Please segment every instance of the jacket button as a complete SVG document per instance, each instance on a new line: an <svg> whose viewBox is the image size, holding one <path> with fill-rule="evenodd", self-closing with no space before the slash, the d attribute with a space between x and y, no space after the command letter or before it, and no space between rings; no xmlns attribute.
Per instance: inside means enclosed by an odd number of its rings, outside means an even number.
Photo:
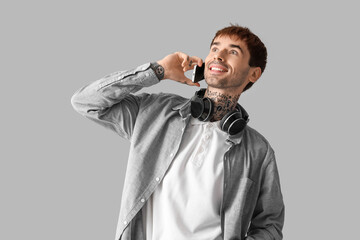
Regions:
<svg viewBox="0 0 360 240"><path fill-rule="evenodd" d="M160 180L160 178L158 177L155 179L158 183Z"/></svg>
<svg viewBox="0 0 360 240"><path fill-rule="evenodd" d="M144 197L143 199L142 197L141 202L143 202L144 204L145 200Z"/></svg>

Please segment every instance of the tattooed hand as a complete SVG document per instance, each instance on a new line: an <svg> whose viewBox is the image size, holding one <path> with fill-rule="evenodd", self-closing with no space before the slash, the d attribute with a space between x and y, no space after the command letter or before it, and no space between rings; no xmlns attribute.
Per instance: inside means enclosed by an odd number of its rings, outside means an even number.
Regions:
<svg viewBox="0 0 360 240"><path fill-rule="evenodd" d="M184 73L189 70L193 69L195 65L197 65L201 66L203 63L202 59L198 57L194 56L191 57L184 53L180 52L176 52L174 53L169 55L157 62L160 65L164 68L164 79L168 79L192 86L198 86L199 88L200 84L198 83L193 83L190 79L186 77Z"/></svg>
<svg viewBox="0 0 360 240"><path fill-rule="evenodd" d="M214 110L213 117L211 121L216 121L220 120L229 112L234 110L237 104L240 94L236 95L231 95L219 93L214 91L209 91L211 90L207 89L205 95L205 97L209 98L213 101L214 105Z"/></svg>

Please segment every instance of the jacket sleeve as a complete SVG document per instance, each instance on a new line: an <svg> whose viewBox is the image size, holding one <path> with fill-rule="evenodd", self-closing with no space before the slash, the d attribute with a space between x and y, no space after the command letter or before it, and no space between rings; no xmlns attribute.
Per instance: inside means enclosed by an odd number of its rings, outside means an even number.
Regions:
<svg viewBox="0 0 360 240"><path fill-rule="evenodd" d="M158 78L150 67L150 63L148 63L131 70L115 72L85 86L79 89L71 98L71 102L74 109L82 115L100 124L101 125L114 131L126 139L130 139L139 109L142 98L131 94L136 92L145 87L153 85L159 82Z"/></svg>
<svg viewBox="0 0 360 240"><path fill-rule="evenodd" d="M268 163L264 170L261 185L259 197L257 202L251 222L246 240L281 240L283 237L282 233L282 229L284 222L284 211L285 209L282 196L280 185L279 176L275 159L273 152L270 156L270 160L265 162Z"/></svg>

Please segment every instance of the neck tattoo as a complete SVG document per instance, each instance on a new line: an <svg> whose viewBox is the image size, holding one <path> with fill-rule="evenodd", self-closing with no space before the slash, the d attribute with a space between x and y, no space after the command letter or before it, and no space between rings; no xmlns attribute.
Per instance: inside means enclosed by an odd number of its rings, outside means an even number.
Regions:
<svg viewBox="0 0 360 240"><path fill-rule="evenodd" d="M240 96L240 94L236 95L228 95L216 92L211 91L207 89L205 96L212 100L214 104L214 110L213 117L210 121L216 121L220 120L229 112L234 110L237 104L237 102Z"/></svg>

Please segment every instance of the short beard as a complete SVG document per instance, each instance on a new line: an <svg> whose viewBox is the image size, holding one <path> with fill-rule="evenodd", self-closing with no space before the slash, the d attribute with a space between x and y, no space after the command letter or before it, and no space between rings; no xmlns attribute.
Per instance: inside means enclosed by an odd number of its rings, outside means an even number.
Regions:
<svg viewBox="0 0 360 240"><path fill-rule="evenodd" d="M229 82L229 78L228 80L227 78L218 80L216 78L212 79L212 76L206 72L205 73L204 77L207 84L209 86L213 88L223 89L232 88L230 89L238 88L244 84L246 80L246 78L250 70L250 67L249 67L246 72L241 73L241 75L236 77L238 80L234 82L232 81Z"/></svg>

